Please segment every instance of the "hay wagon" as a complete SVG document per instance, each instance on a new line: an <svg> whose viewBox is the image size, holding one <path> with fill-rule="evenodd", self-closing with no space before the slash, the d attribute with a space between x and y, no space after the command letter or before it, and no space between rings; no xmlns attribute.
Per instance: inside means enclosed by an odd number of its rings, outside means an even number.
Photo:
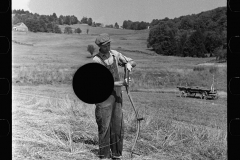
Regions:
<svg viewBox="0 0 240 160"><path fill-rule="evenodd" d="M210 89L209 89L201 87L190 87L178 86L177 88L179 89L180 93L180 97L184 97L191 96L196 97L196 95L199 95L201 99L217 99L218 97L218 95L217 90L213 89L214 88Z"/></svg>

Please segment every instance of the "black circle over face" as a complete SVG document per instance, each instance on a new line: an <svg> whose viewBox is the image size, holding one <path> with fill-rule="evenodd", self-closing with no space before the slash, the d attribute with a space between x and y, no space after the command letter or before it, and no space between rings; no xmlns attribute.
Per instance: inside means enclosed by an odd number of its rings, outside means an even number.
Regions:
<svg viewBox="0 0 240 160"><path fill-rule="evenodd" d="M72 83L73 88L74 92L79 99L86 103L93 104L100 103L106 100L111 94L113 90L114 84L114 80L112 75L110 71L104 66L100 64L96 63L89 63L82 66L75 72Z"/></svg>

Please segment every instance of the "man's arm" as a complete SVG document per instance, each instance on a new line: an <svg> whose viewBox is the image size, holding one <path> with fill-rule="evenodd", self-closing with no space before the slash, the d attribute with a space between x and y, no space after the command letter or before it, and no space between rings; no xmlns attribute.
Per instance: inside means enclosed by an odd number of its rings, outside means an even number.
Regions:
<svg viewBox="0 0 240 160"><path fill-rule="evenodd" d="M134 68L136 66L136 62L134 61L132 61L134 60L130 58L125 56L119 52L118 52L114 50L112 50L112 53L116 56L118 60L118 64L123 67L128 63L131 64L132 67Z"/></svg>

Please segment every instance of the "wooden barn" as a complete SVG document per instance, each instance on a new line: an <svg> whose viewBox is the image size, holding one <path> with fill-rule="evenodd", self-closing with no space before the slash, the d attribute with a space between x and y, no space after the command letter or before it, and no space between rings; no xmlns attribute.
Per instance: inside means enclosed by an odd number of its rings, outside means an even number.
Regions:
<svg viewBox="0 0 240 160"><path fill-rule="evenodd" d="M23 23L16 23L18 24L14 25L13 30L15 31L28 32L28 27Z"/></svg>

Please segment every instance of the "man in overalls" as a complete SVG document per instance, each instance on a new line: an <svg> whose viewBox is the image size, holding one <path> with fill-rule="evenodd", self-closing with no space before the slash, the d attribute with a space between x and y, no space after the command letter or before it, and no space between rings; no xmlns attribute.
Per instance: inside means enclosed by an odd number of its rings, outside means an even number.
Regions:
<svg viewBox="0 0 240 160"><path fill-rule="evenodd" d="M108 69L109 69L113 76L114 80L114 88L111 95L104 102L96 104L95 114L98 127L99 141L99 158L103 159L104 158L120 159L122 155L123 143L124 127L122 107L122 95L121 86L127 85L126 80L120 81L119 71L118 70L118 66L125 67L130 71L136 64L132 59L124 56L120 53L114 50L110 50L110 43L111 41L109 35L105 33L99 35L96 39L95 43L100 47L99 52L95 57L94 55L93 61L99 63L103 65Z"/></svg>

